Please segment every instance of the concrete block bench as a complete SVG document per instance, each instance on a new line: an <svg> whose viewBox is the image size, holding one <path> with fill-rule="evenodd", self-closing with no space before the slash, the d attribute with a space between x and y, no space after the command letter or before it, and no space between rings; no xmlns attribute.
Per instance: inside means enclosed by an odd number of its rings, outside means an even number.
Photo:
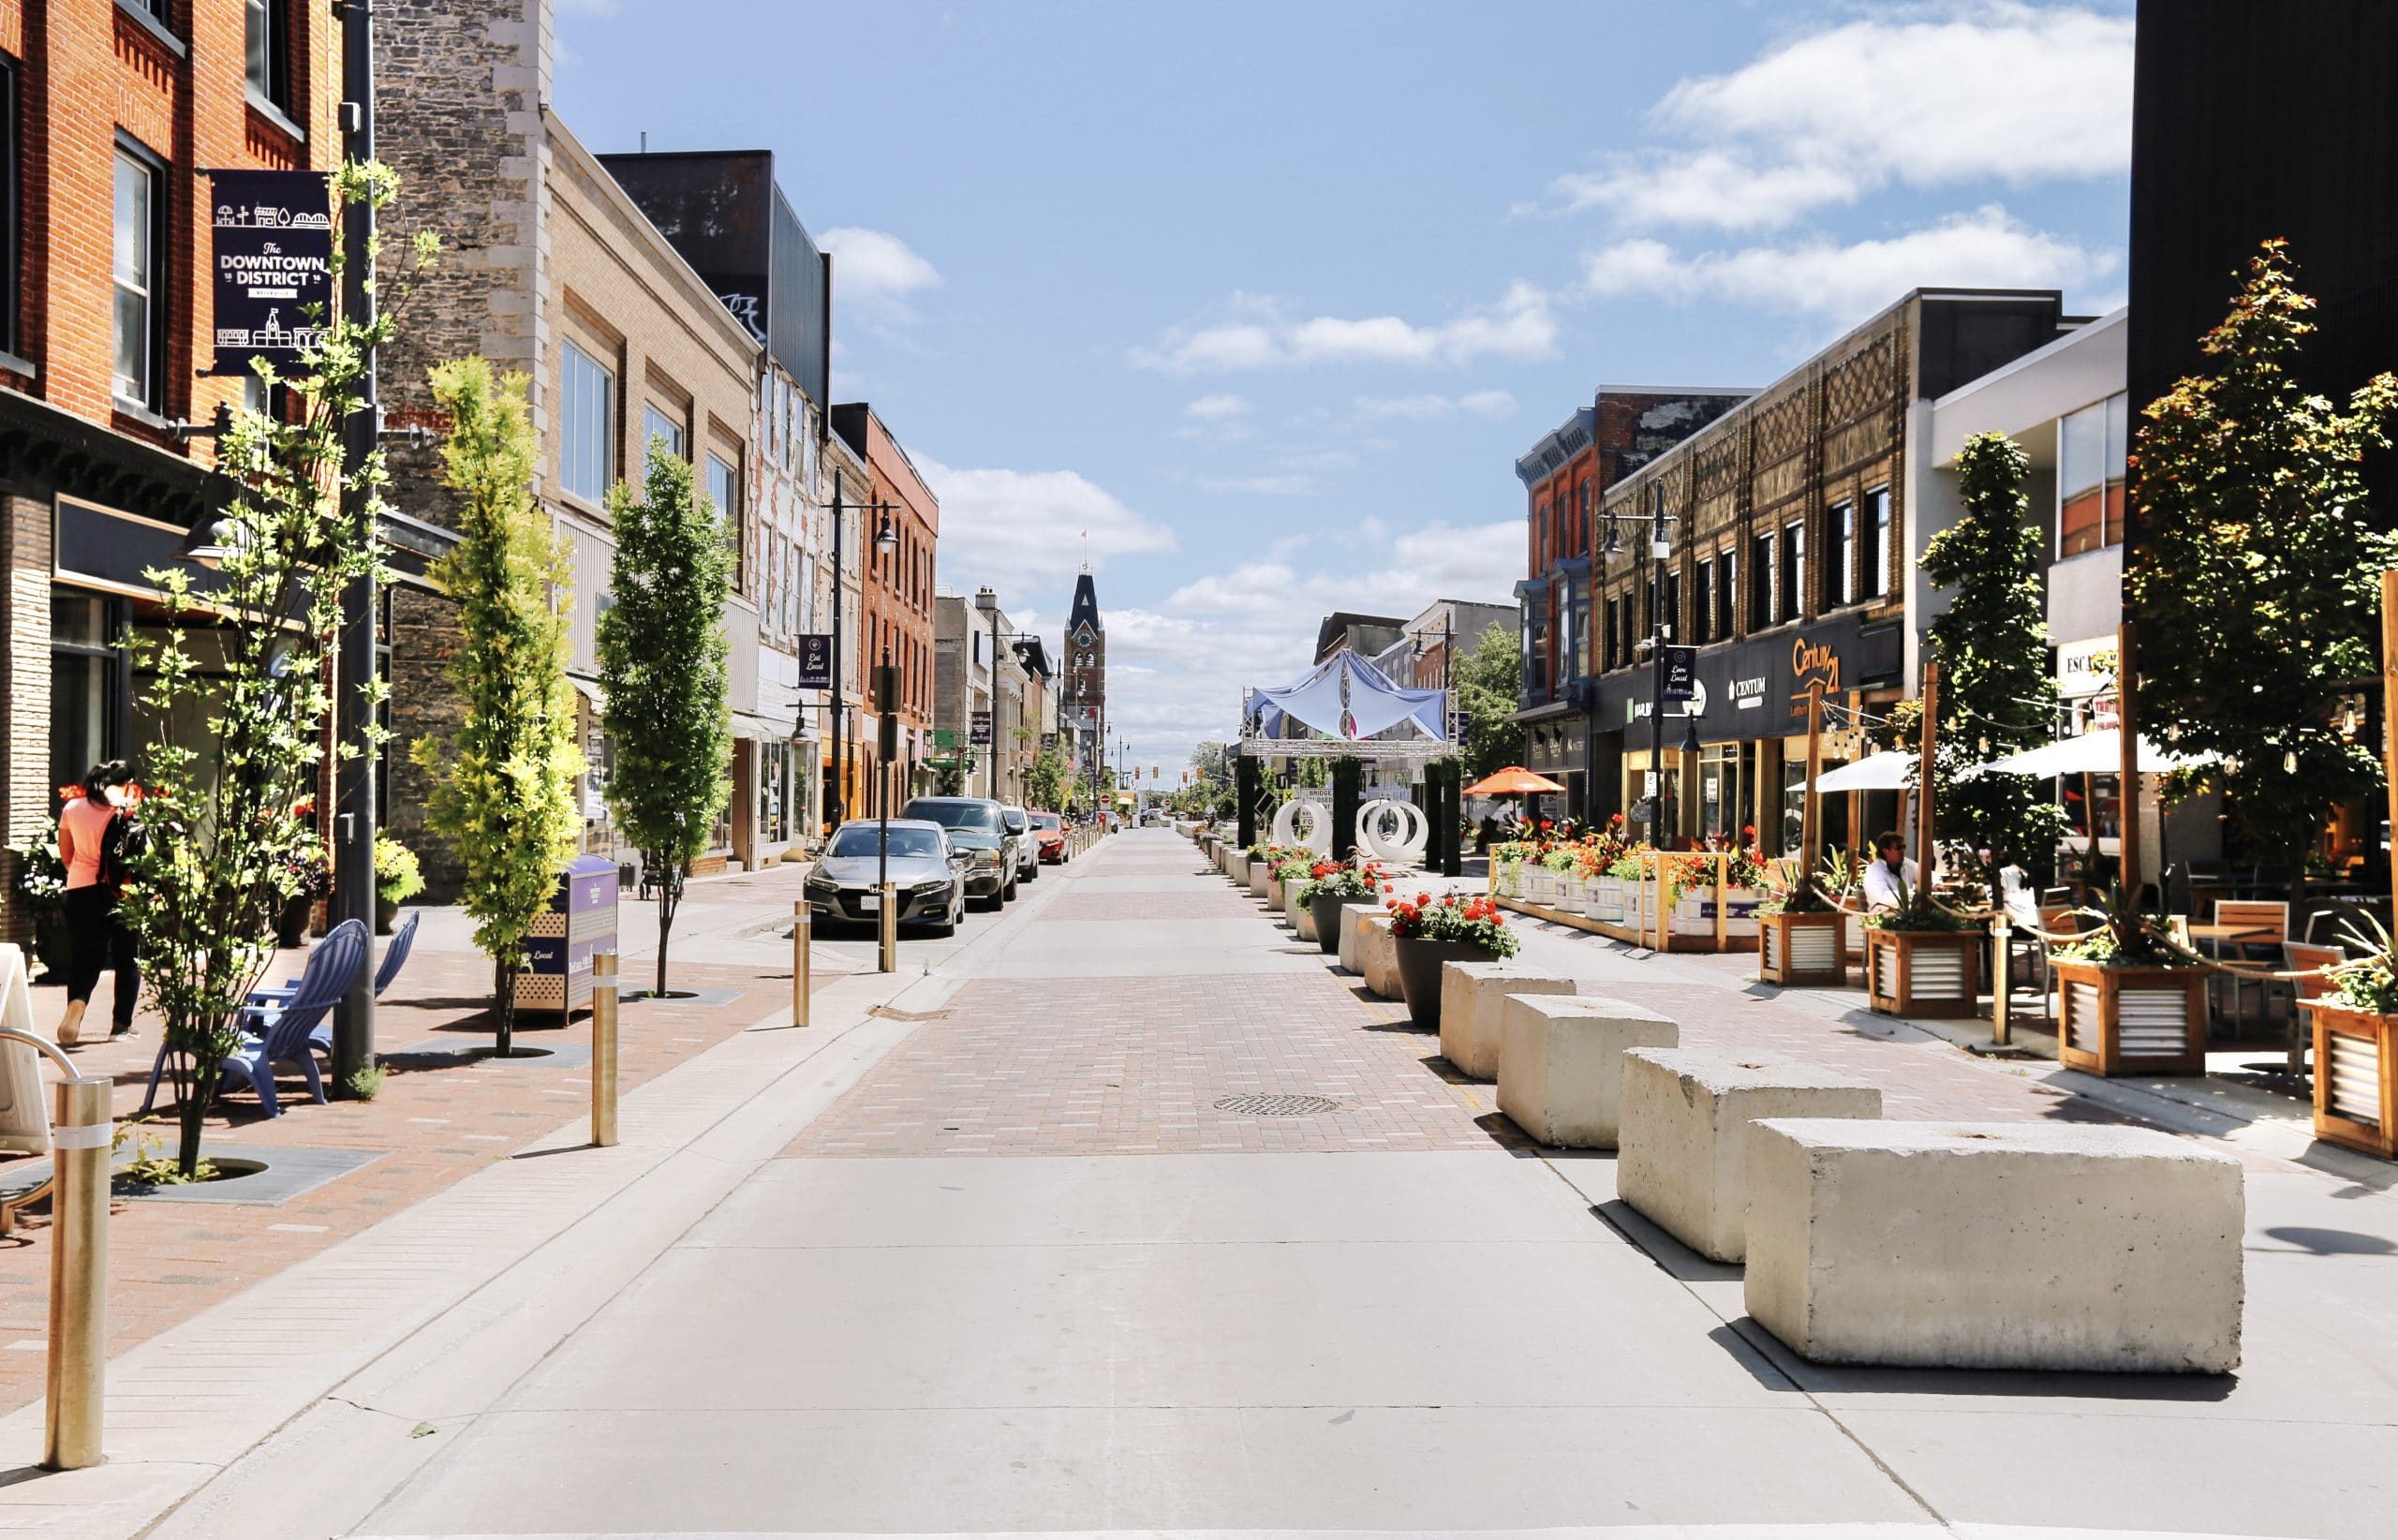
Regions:
<svg viewBox="0 0 2398 1540"><path fill-rule="evenodd" d="M1249 879L1251 858L1246 850L1226 846L1224 872L1236 885L1246 887Z"/></svg>
<svg viewBox="0 0 2398 1540"><path fill-rule="evenodd" d="M1966 1124L1800 1118L1758 1123L1751 1151L1746 1306L1754 1319L1805 1358L1828 1363L2058 1370L2229 1372L2241 1363L2244 1196L2238 1161L2155 1130L2036 1123Z"/></svg>
<svg viewBox="0 0 2398 1540"><path fill-rule="evenodd" d="M1613 1148L1618 1146L1624 1053L1629 1048L1675 1048L1679 1043L1679 1024L1661 1014L1620 1000L1591 997L1518 993L1506 996L1502 1026L1502 1041L1497 1078L1497 1104L1528 1136L1547 1147Z"/></svg>
<svg viewBox="0 0 2398 1540"><path fill-rule="evenodd" d="M1354 974L1364 975L1363 954L1367 925L1377 918L1386 919L1386 912L1376 902L1359 902L1341 905L1340 912L1337 960L1342 970Z"/></svg>
<svg viewBox="0 0 2398 1540"><path fill-rule="evenodd" d="M1390 918L1386 913L1374 916L1368 921L1358 943L1359 970L1368 991L1383 999L1395 1000L1403 998L1398 970L1396 939L1392 934Z"/></svg>
<svg viewBox="0 0 2398 1540"><path fill-rule="evenodd" d="M1623 1201L1707 1258L1730 1263L1743 1260L1749 1199L1748 1157L1756 1120L1777 1118L1878 1119L1881 1108L1880 1091L1864 1082L1800 1064L1732 1057L1719 1051L1635 1048L1623 1056L1617 1188Z"/></svg>
<svg viewBox="0 0 2398 1540"><path fill-rule="evenodd" d="M1569 996L1576 992L1576 981L1549 974L1514 960L1443 964L1440 1040L1442 1054L1462 1074L1476 1080L1494 1080L1498 1076L1502 1044L1502 1017L1509 994Z"/></svg>

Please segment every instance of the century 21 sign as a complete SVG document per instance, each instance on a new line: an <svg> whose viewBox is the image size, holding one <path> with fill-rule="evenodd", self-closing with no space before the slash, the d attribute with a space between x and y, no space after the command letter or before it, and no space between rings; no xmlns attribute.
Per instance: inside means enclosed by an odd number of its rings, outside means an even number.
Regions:
<svg viewBox="0 0 2398 1540"><path fill-rule="evenodd" d="M1794 711L1802 710L1812 686L1820 683L1827 696L1836 694L1841 690L1841 661L1837 651L1828 644L1812 644L1802 637L1796 637L1792 642L1791 661L1794 687L1791 698Z"/></svg>

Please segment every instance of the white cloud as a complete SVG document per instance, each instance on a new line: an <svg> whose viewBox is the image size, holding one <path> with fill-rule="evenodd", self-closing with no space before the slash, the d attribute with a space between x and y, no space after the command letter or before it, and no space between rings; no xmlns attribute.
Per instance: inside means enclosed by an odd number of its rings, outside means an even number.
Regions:
<svg viewBox="0 0 2398 1540"><path fill-rule="evenodd" d="M1276 496L1292 496L1307 495L1314 490L1313 478L1302 473L1280 473L1228 477L1201 478L1200 485L1209 492Z"/></svg>
<svg viewBox="0 0 2398 1540"><path fill-rule="evenodd" d="M962 592L987 582L1001 592L1002 601L1031 589L1045 592L1070 587L1085 555L1087 532L1088 559L1095 572L1116 556L1173 552L1178 547L1172 530L1133 511L1096 483L1071 470L1021 471L1004 468L955 468L919 456L916 465L940 503L940 575L942 584Z"/></svg>
<svg viewBox="0 0 2398 1540"><path fill-rule="evenodd" d="M1651 125L1683 143L1611 159L1598 170L1567 174L1552 184L1553 209L1605 209L1636 228L1683 225L1739 230L1776 228L1818 208L1844 204L1894 184L1923 189L1993 181L2006 185L2119 176L2128 169L2134 19L2071 6L2037 7L2012 0L1946 0L1797 34L1730 73L1682 79L1652 109Z"/></svg>
<svg viewBox="0 0 2398 1540"><path fill-rule="evenodd" d="M1227 318L1211 325L1168 329L1155 348L1133 349L1131 360L1138 365L1179 376L1332 364L1391 363L1414 365L1458 364L1490 356L1523 361L1547 358L1555 352L1558 331L1547 295L1532 284L1517 282L1495 304L1470 309L1443 322L1415 323L1395 316L1351 318L1330 317L1294 318L1277 303L1236 292L1223 307Z"/></svg>
<svg viewBox="0 0 2398 1540"><path fill-rule="evenodd" d="M1718 301L1784 313L1859 318L1917 287L2004 287L2080 289L2114 273L2117 256L2026 227L1993 204L1891 237L1843 243L1821 237L1785 244L1682 255L1662 242L1641 237L1619 243L1585 258L1584 285L1597 298L1651 296L1678 302Z"/></svg>
<svg viewBox="0 0 2398 1540"><path fill-rule="evenodd" d="M933 265L895 234L869 229L844 227L826 230L819 237L821 246L832 255L836 304L852 305L899 321L914 318L906 296L940 287L943 280Z"/></svg>
<svg viewBox="0 0 2398 1540"><path fill-rule="evenodd" d="M1236 393L1217 393L1199 397L1185 407L1184 416L1205 422L1217 422L1241 417L1251 411L1251 402Z"/></svg>
<svg viewBox="0 0 2398 1540"><path fill-rule="evenodd" d="M1465 415L1498 421L1513 415L1518 405L1515 397L1505 390L1487 389L1454 397L1437 393L1419 393L1395 397L1358 396L1353 403L1353 414L1362 421L1400 420L1431 421Z"/></svg>

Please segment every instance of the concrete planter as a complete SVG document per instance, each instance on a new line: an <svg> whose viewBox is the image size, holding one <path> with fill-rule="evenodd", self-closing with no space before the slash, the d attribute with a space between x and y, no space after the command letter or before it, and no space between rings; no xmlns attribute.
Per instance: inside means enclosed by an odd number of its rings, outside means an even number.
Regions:
<svg viewBox="0 0 2398 1540"><path fill-rule="evenodd" d="M1310 905L1301 901L1298 896L1299 883L1286 884L1284 907L1285 916L1297 939L1303 941L1315 941L1317 938L1313 911Z"/></svg>
<svg viewBox="0 0 2398 1540"><path fill-rule="evenodd" d="M2060 959L2053 961L2059 1001L2059 1061L2064 1067L2107 1076L2145 1074L2197 1075L2205 1074L2206 1017L2205 970L2196 968L2167 969L2114 967L2095 962Z"/></svg>
<svg viewBox="0 0 2398 1540"><path fill-rule="evenodd" d="M1247 851L1227 847L1224 855L1224 872L1235 885L1245 887L1248 883L1251 866L1251 858Z"/></svg>
<svg viewBox="0 0 2398 1540"><path fill-rule="evenodd" d="M1248 863L1246 874L1246 884L1249 891L1254 897L1265 898L1268 896L1268 885L1272 880L1270 866L1263 860L1252 858Z"/></svg>
<svg viewBox="0 0 2398 1540"><path fill-rule="evenodd" d="M1777 913L1759 916L1760 981L1784 986L1843 986L1846 981L1846 913L1836 911L1824 912Z"/></svg>
<svg viewBox="0 0 2398 1540"><path fill-rule="evenodd" d="M1970 1017L1978 1011L1980 932L1907 932L1867 927L1864 932L1869 1008L1878 1013L1917 1017Z"/></svg>
<svg viewBox="0 0 2398 1540"><path fill-rule="evenodd" d="M1415 1026L1436 1030L1441 1027L1443 987L1442 970L1449 962L1478 962L1490 960L1487 952L1463 942L1428 940L1394 936L1396 969L1401 997Z"/></svg>
<svg viewBox="0 0 2398 1540"><path fill-rule="evenodd" d="M1330 955L1338 955L1342 939L1340 927L1344 909L1348 901L1336 895L1325 894L1311 898L1308 905L1313 935L1322 952Z"/></svg>
<svg viewBox="0 0 2398 1540"><path fill-rule="evenodd" d="M1279 878L1270 876L1266 879L1263 895L1269 909L1285 910L1285 894L1284 885Z"/></svg>
<svg viewBox="0 0 2398 1540"><path fill-rule="evenodd" d="M1577 914L1586 914L1584 900L1584 881L1577 871L1553 871L1549 872L1550 907L1562 912Z"/></svg>
<svg viewBox="0 0 2398 1540"><path fill-rule="evenodd" d="M1627 905L1627 882L1610 876L1601 875L1583 880L1583 912L1588 918L1604 923L1620 925L1624 923Z"/></svg>
<svg viewBox="0 0 2398 1540"><path fill-rule="evenodd" d="M2369 1013L2316 1000L2299 1002L2311 1014L2314 1044L2314 1133L2318 1139L2387 1160L2398 1159L2398 1071L2392 1071L2393 1053L2398 1053L2398 1015Z"/></svg>

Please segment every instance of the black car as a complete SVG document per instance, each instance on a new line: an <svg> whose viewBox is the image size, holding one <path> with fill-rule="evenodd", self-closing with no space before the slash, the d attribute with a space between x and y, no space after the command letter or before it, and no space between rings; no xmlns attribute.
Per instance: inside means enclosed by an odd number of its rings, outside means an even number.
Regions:
<svg viewBox="0 0 2398 1540"><path fill-rule="evenodd" d="M992 799L969 797L919 797L909 802L903 816L938 824L947 833L952 848L967 855L966 882L968 894L1003 903L1016 896L1018 860L1015 838L1006 828L1000 804Z"/></svg>
<svg viewBox="0 0 2398 1540"><path fill-rule="evenodd" d="M898 924L930 925L942 935L952 934L966 911L968 857L955 848L938 822L898 819L888 823L887 869L882 823L861 819L841 824L804 885L811 914L834 921L878 923L880 914L879 884L886 871L894 887Z"/></svg>

